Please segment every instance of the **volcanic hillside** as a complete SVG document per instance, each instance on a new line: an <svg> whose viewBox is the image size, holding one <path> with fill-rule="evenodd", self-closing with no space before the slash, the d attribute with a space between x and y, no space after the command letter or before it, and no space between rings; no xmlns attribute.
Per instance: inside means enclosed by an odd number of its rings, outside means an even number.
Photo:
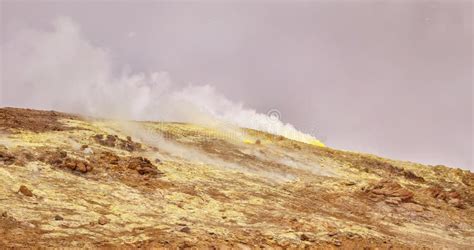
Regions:
<svg viewBox="0 0 474 250"><path fill-rule="evenodd" d="M180 123L128 122L90 118L50 111L9 108L1 108L0 113L0 247L113 247L248 248L360 248L364 247L393 248L474 248L474 174L468 171L440 166L430 166L381 158L371 155L347 152L311 145L248 129L224 128Z"/></svg>

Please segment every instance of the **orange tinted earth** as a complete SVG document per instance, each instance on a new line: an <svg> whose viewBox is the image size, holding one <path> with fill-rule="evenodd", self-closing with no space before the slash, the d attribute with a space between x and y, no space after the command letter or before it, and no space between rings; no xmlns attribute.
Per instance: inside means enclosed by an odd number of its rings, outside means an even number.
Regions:
<svg viewBox="0 0 474 250"><path fill-rule="evenodd" d="M474 174L469 171L441 166L427 166L415 163L385 159L372 155L349 152L293 141L282 137L247 129L210 127L183 123L129 122L90 118L56 112L9 108L1 108L0 114L0 248L15 247L72 247L105 248L109 247L254 249L259 248L335 248L350 249L367 247L383 249L396 248L474 248Z"/></svg>

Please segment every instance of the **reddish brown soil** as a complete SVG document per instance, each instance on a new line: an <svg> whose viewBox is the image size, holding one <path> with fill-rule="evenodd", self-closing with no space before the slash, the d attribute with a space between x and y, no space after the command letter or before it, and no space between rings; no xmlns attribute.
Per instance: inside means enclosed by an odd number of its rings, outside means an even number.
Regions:
<svg viewBox="0 0 474 250"><path fill-rule="evenodd" d="M242 168L230 171L224 167L211 170L207 164L195 164L182 160L183 155L168 158L154 157L163 150L159 146L139 143L130 137L106 134L109 130L78 130L85 133L57 133L80 142L77 147L61 146L50 143L28 146L0 146L0 179L9 181L18 175L22 182L11 181L11 188L0 185L0 226L0 248L65 247L90 248L162 248L225 249L229 248L322 249L423 249L437 246L458 248L468 246L473 238L474 173L442 166L429 167L393 161L373 156L316 147L276 136L249 131L259 138L254 145L240 145L224 139L201 136L199 131L187 131L176 124L180 132L169 131L169 140L192 139L181 143L221 163L232 163ZM0 129L11 133L64 131L71 129L60 122L61 119L81 119L76 116L56 112L3 108L0 112ZM277 157L271 158L270 139L272 147L317 160L340 172L340 176L324 176L288 166ZM300 178L280 183L240 172L246 169L291 174ZM126 191L126 196L138 197L129 200L94 189L108 184ZM144 203L145 211L124 211L117 208L123 200L115 200L122 199L128 202ZM158 226L135 221L136 215L160 222ZM80 217L93 214L93 218L73 225L71 216ZM56 198L55 194L64 192L65 196L45 208L41 204ZM94 188L88 193L83 189L85 181ZM48 191L35 189L39 181ZM50 238L45 236L58 231L63 233ZM432 226L436 229L432 234L426 233ZM134 223L132 229L120 230ZM289 232L292 238L281 237ZM46 217L39 216L40 212L47 213ZM204 217L191 216L201 213ZM233 219L232 214L242 215ZM101 195L99 199L90 193ZM75 208L76 200L82 200ZM42 179L34 175L44 175Z"/></svg>
<svg viewBox="0 0 474 250"><path fill-rule="evenodd" d="M73 129L62 124L58 119L80 119L80 116L53 111L43 111L27 109L12 108L9 107L5 108L0 108L0 131L14 132L19 130L24 131L40 132L53 131L61 131Z"/></svg>

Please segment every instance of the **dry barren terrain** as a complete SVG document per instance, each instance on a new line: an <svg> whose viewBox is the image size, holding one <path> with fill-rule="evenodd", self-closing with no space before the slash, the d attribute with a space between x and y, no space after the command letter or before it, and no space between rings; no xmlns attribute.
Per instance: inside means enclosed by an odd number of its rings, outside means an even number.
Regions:
<svg viewBox="0 0 474 250"><path fill-rule="evenodd" d="M9 108L1 108L0 113L0 248L13 247L96 247L243 248L380 248L450 248L465 249L474 248L474 174L468 171L440 166L430 166L386 159L371 155L348 152L307 144L252 130L177 123L143 122L125 122L90 118L56 112Z"/></svg>

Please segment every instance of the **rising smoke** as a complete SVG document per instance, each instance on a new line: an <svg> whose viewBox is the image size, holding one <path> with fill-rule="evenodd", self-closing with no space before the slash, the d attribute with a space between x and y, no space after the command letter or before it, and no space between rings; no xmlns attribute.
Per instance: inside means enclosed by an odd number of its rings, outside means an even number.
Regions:
<svg viewBox="0 0 474 250"><path fill-rule="evenodd" d="M96 116L125 119L176 121L198 123L221 128L234 126L250 128L273 133L304 142L317 142L312 136L298 131L290 124L285 124L274 117L245 108L243 104L233 102L217 92L211 85L193 85L180 89L173 85L169 75L165 72L139 73L132 73L114 64L110 51L93 45L83 37L79 26L70 19L64 17L54 20L52 30L23 30L7 41L3 50L2 106L12 106L64 111Z"/></svg>

